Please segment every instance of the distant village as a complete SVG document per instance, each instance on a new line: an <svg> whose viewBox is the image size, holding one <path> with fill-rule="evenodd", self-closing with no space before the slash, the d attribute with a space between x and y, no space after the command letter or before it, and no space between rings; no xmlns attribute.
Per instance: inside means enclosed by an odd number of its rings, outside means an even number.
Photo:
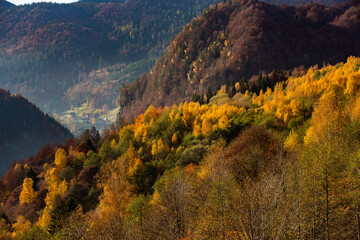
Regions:
<svg viewBox="0 0 360 240"><path fill-rule="evenodd" d="M104 114L95 113L77 114L77 113L73 111L71 112L66 112L64 113L58 117L59 121L69 129L75 136L81 135L86 129L90 129L93 125L101 134L106 128L110 127L113 122L111 119Z"/></svg>

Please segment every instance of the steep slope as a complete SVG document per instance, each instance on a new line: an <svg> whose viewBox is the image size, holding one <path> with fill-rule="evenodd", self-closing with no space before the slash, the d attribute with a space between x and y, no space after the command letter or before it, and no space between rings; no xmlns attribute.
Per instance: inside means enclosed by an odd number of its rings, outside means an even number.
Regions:
<svg viewBox="0 0 360 240"><path fill-rule="evenodd" d="M243 0L214 6L204 12L202 16L190 22L172 42L165 55L158 60L150 73L123 87L120 94L120 102L123 116L127 119L143 111L151 104L155 106L168 106L189 99L194 93L205 94L209 88L212 92L219 86L244 79L243 84L253 76L262 71L269 72L275 69L279 71L296 67L302 65L308 66L316 64L333 63L345 60L350 55L360 55L360 26L359 22L360 10L359 0L343 6L331 8L316 4L293 6L282 5L278 6L256 1L249 1Z"/></svg>
<svg viewBox="0 0 360 240"><path fill-rule="evenodd" d="M10 165L11 161L19 160L35 153L40 149L40 147L48 143L62 142L72 137L69 131L63 127L53 119L43 113L35 106L22 97L17 95L12 95L7 91L0 89L0 172L2 176Z"/></svg>
<svg viewBox="0 0 360 240"><path fill-rule="evenodd" d="M340 4L345 2L348 0L268 0L264 1L267 2L277 4L288 4L295 5L312 3L316 3L325 5L330 6L332 6L336 4Z"/></svg>
<svg viewBox="0 0 360 240"><path fill-rule="evenodd" d="M83 2L98 3L103 3L110 2L123 3L127 1L125 0L81 0L78 2Z"/></svg>
<svg viewBox="0 0 360 240"><path fill-rule="evenodd" d="M4 11L14 6L15 6L15 5L5 0L0 0L0 14Z"/></svg>
<svg viewBox="0 0 360 240"><path fill-rule="evenodd" d="M11 167L7 173L0 181L0 200L4 213L0 215L1 228L0 237L11 235L21 239L117 239L120 235L132 240L143 239L207 239L240 239L249 236L259 239L295 239L302 235L304 239L316 238L321 239L350 239L360 230L357 221L359 192L360 106L360 58L349 57L346 62L320 68L312 67L300 77L291 77L258 94L246 91L244 95L237 86L235 93L224 85L207 103L187 102L168 108L155 108L151 106L132 123L113 130L101 138L95 129L88 130L78 139L73 139L61 145L43 147L35 156ZM317 213L314 217L314 203Z"/></svg>
<svg viewBox="0 0 360 240"><path fill-rule="evenodd" d="M87 72L118 63L128 64L139 60L157 57L160 51L165 48L172 36L179 32L184 25L215 1L213 0L186 1L144 0L132 0L122 3L121 1L100 3L84 2L69 4L61 4L41 3L14 7L2 14L0 18L0 76L0 86L27 97L34 102L42 109L49 111L62 109L70 105L67 100L63 104L60 100L67 89L77 84Z"/></svg>
<svg viewBox="0 0 360 240"><path fill-rule="evenodd" d="M86 102L91 102L94 107L99 108L105 104L109 107L114 107L120 86L125 83L131 82L145 72L147 73L155 62L155 55L154 57L143 61L138 61L134 63L126 65L116 65L104 68L99 71L95 70L86 75L82 75L78 84L69 88L63 98L63 101L76 105ZM285 0L279 1L265 0L265 2L270 2L278 4L297 4L315 2L320 2L327 5L332 5L336 3L345 2L343 1L306 1L308 0L300 1L289 1Z"/></svg>

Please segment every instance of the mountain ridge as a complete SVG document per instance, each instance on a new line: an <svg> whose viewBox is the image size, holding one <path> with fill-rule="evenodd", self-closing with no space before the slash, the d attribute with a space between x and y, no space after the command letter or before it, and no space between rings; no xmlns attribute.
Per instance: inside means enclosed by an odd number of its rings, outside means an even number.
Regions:
<svg viewBox="0 0 360 240"><path fill-rule="evenodd" d="M2 226L1 237L20 239L110 239L125 235L129 239L202 239L210 236L214 239L234 239L251 235L257 238L293 239L299 236L309 239L316 235L320 240L329 236L333 239L350 239L358 232L357 211L359 179L360 119L360 58L349 57L346 62L321 68L314 66L300 77L291 77L258 94L249 90L241 94L240 82L235 82L235 90L224 85L205 103L200 101L185 102L168 108L150 106L145 112L136 117L135 121L109 130L101 137L95 129L88 130L79 138L70 140L66 143L43 147L36 155L12 166L0 181L0 198L2 205L0 220ZM314 217L314 202L320 215ZM331 219L332 223L324 224L326 218Z"/></svg>
<svg viewBox="0 0 360 240"><path fill-rule="evenodd" d="M307 67L317 64L332 63L343 61L350 55L360 55L360 48L356 43L360 41L360 22L359 18L360 8L359 1L330 8L317 4L311 4L296 6L283 5L279 6L256 1L235 1L231 3L219 4L204 12L204 14L186 25L181 33L177 35L165 54L156 63L149 74L142 76L133 82L124 86L120 93L121 115L128 120L144 111L151 103L155 106L170 106L185 100L189 101L193 94L205 95L208 90L214 92L218 86L238 81L243 78L245 87L250 87L249 80L252 76L257 75L261 72L269 73L275 69L276 71L287 70L303 65Z"/></svg>
<svg viewBox="0 0 360 240"><path fill-rule="evenodd" d="M24 159L34 154L44 145L50 143L61 143L73 137L71 133L48 115L43 113L33 104L27 101L26 99L19 95L11 95L9 91L0 89L0 135L2 136L0 140L0 175L3 175L10 165L12 161Z"/></svg>
<svg viewBox="0 0 360 240"><path fill-rule="evenodd" d="M14 92L21 94L37 104L40 108L49 112L64 110L69 107L72 103L65 101L57 101L63 97L66 90L82 81L82 76L94 70L116 64L127 64L157 56L159 51L164 49L171 37L181 30L184 25L205 8L216 1L212 0L186 1L170 1L160 0L156 1L138 0L134 1L98 3L79 2L70 4L36 3L29 5L22 5L14 7L2 13L0 19L0 75L4 76L0 81L0 86Z"/></svg>
<svg viewBox="0 0 360 240"><path fill-rule="evenodd" d="M15 5L5 0L0 0L0 14L5 11L15 6Z"/></svg>

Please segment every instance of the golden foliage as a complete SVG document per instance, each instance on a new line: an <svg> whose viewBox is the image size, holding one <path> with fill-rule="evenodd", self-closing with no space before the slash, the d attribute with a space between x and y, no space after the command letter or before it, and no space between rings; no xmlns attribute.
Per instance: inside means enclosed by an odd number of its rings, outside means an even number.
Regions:
<svg viewBox="0 0 360 240"><path fill-rule="evenodd" d="M123 225L125 224L126 208L130 201L130 190L129 192L130 185L128 181L127 171L128 171L128 156L123 156L117 160L107 163L102 169L99 181L100 179L99 187L103 188L103 192L100 197L100 203L94 213L91 225L88 231L93 238L94 239L98 239L104 235L109 236L109 239L123 238ZM133 155L131 153L124 155Z"/></svg>
<svg viewBox="0 0 360 240"><path fill-rule="evenodd" d="M360 97L358 97L358 98L349 104L347 109L346 109L349 116L352 121L360 121Z"/></svg>
<svg viewBox="0 0 360 240"><path fill-rule="evenodd" d="M311 153L312 146L316 146L336 137L344 130L347 123L360 120L360 98L357 93L360 85L359 59L349 57L347 63L334 66L328 66L322 69L310 68L306 75L298 78L290 77L286 83L278 83L274 89L261 90L259 95L239 92L241 87L238 82L235 87L238 93L231 98L226 94L226 85L211 99L209 104L201 104L197 102L185 102L173 107L169 110L150 106L145 113L138 116L133 124L128 124L119 131L119 143L114 138L110 144L112 149L121 148L123 140L126 146L118 160L106 163L101 167L98 187L103 190L98 208L93 212L89 231L95 238L104 232L111 234L114 239L127 237L124 231L129 223L127 207L138 189L130 184L137 177L136 173L144 168L144 160L153 167L160 166L168 177L158 181L154 187L155 192L145 200L151 211L144 219L154 225L151 229L163 233L169 231L168 223L176 229L180 226L178 237L168 239L177 239L184 236L188 229L188 237L220 239L249 238L249 226L254 223L259 224L253 228L260 232L266 226L265 238L272 238L271 231L280 233L282 229L276 229L281 220L286 226L286 219L279 218L290 216L297 207L303 207L300 202L298 206L287 203L283 205L289 181L294 189L303 188L304 192L313 190L306 189L301 185L317 172L320 165L311 165L301 168L306 162L297 163L297 158L307 151L318 160L317 164L324 164L321 173L326 172L338 163L337 158L331 163L333 152L315 150ZM263 116L276 116L276 125L286 133L287 127L292 129L284 142L277 138L266 138L274 133L259 134L267 128L261 128L250 131L226 150L227 140L206 143L212 137L220 134L210 134L219 130L234 133L232 128L253 123ZM49 192L45 199L46 206L38 223L44 227L49 221L56 197L65 194L69 187L67 181L60 181L60 172L67 164L66 150L58 149L55 159L56 167L46 167L45 181ZM200 144L206 159L201 161L199 166L186 160L184 152L190 145L196 149ZM172 169L166 169L171 158L184 160L184 168L177 168L171 176ZM168 128L163 131L159 125L166 121ZM347 201L343 212L352 212ZM291 124L298 118L301 123L307 122L303 125ZM304 135L305 147L297 133ZM358 164L358 156L348 156L354 159L354 164ZM329 195L333 200L336 196L334 189ZM257 220L248 220L248 213L252 215ZM189 152L190 160L197 152ZM193 63L194 71L200 70ZM182 144L181 138L186 139L186 144ZM294 176L289 177L287 172L291 172ZM75 151L71 150L69 154L73 156ZM177 215L182 208L182 215ZM26 166L18 166L21 170ZM342 165L338 169L346 169ZM285 213L281 217L277 213ZM287 237L294 238L290 233ZM342 186L347 187L346 182ZM279 210L273 210L280 206Z"/></svg>
<svg viewBox="0 0 360 240"><path fill-rule="evenodd" d="M166 142L165 144L161 138L157 141L153 140L152 147L151 151L152 155L155 155L169 152L170 150L169 146L168 146Z"/></svg>
<svg viewBox="0 0 360 240"><path fill-rule="evenodd" d="M315 108L312 116L311 125L307 131L306 135L304 139L305 144L319 143L321 141L332 138L339 134L345 122L345 118L343 110L338 106L338 102L336 98L336 94L332 91L328 91L321 97L319 103Z"/></svg>
<svg viewBox="0 0 360 240"><path fill-rule="evenodd" d="M177 140L178 142L176 133L174 133L171 140L172 144L175 144L173 145L177 144Z"/></svg>
<svg viewBox="0 0 360 240"><path fill-rule="evenodd" d="M299 151L301 146L299 138L299 136L293 131L292 130L286 139L284 143L284 146L285 150L295 152Z"/></svg>
<svg viewBox="0 0 360 240"><path fill-rule="evenodd" d="M226 103L220 106L215 104L209 105L200 105L197 101L196 103L192 102L188 103L185 102L184 104L180 104L179 107L183 114L182 119L187 127L192 127L194 136L201 134L205 136L214 130L227 128L231 126L229 119L234 116L240 114L246 110Z"/></svg>
<svg viewBox="0 0 360 240"><path fill-rule="evenodd" d="M66 167L67 161L67 155L65 150L61 148L60 148L58 149L57 150L55 156L55 161L54 161L56 165L60 169L62 169Z"/></svg>
<svg viewBox="0 0 360 240"><path fill-rule="evenodd" d="M46 170L45 177L46 186L48 190L48 192L45 198L45 203L46 205L37 223L40 227L44 227L48 224L51 219L51 211L54 209L56 200L57 197L62 196L68 191L68 184L65 180L61 181L59 176L61 169L65 167L67 163L67 158L65 150L59 148L56 153L55 160L56 167L50 168Z"/></svg>
<svg viewBox="0 0 360 240"><path fill-rule="evenodd" d="M8 224L4 218L0 219L0 239L11 239L11 228L9 224Z"/></svg>
<svg viewBox="0 0 360 240"><path fill-rule="evenodd" d="M131 160L133 161L130 164L128 172L128 176L131 177L133 176L136 171L144 167L143 163L140 158L136 158Z"/></svg>
<svg viewBox="0 0 360 240"><path fill-rule="evenodd" d="M219 128L221 129L225 129L229 127L230 127L230 125L228 117L225 115L224 115L220 117L219 122Z"/></svg>
<svg viewBox="0 0 360 240"><path fill-rule="evenodd" d="M36 199L37 195L38 194L34 191L33 186L34 181L30 178L25 178L23 182L22 191L21 191L19 199L21 204L27 203L31 203Z"/></svg>
<svg viewBox="0 0 360 240"><path fill-rule="evenodd" d="M344 93L349 98L353 96L358 92L360 84L360 74L358 65L360 64L360 58L349 57L346 63L335 66L330 65L319 70L316 68L310 68L304 76L296 78L292 77L289 78L286 83L286 87L284 90L284 83L277 83L273 92L270 88L263 94L260 92L259 96L253 95L252 102L262 107L265 112L273 112L277 118L282 120L286 123L293 117L302 116L304 111L308 111L303 104L303 99L314 105L318 99L328 90L331 88L337 88L339 91Z"/></svg>
<svg viewBox="0 0 360 240"><path fill-rule="evenodd" d="M111 141L110 146L114 149L116 149L117 145L116 140L115 139L111 139L113 140Z"/></svg>
<svg viewBox="0 0 360 240"><path fill-rule="evenodd" d="M14 168L15 171L20 170L22 169L22 165L18 163L17 162Z"/></svg>
<svg viewBox="0 0 360 240"><path fill-rule="evenodd" d="M22 233L23 233L30 230L31 229L31 225L30 221L29 221L21 215L19 215L17 219L17 222L13 224L13 230L14 228L13 236L14 238L17 234Z"/></svg>
<svg viewBox="0 0 360 240"><path fill-rule="evenodd" d="M205 117L202 122L202 134L205 136L212 131L212 125L213 125L210 118L206 117Z"/></svg>

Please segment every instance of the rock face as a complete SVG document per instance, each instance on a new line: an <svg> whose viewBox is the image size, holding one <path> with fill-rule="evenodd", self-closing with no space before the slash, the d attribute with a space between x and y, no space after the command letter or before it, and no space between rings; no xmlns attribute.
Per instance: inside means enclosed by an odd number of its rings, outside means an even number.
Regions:
<svg viewBox="0 0 360 240"><path fill-rule="evenodd" d="M0 173L2 176L10 165L11 161L20 160L38 152L42 146L48 143L61 143L73 137L69 131L49 116L40 111L35 105L18 95L12 95L7 91L0 89Z"/></svg>
<svg viewBox="0 0 360 240"><path fill-rule="evenodd" d="M263 2L248 0L234 0L214 6L205 11L203 15L193 20L176 36L163 57L156 62L149 74L143 76L122 88L120 96L121 114L127 120L142 112L152 103L155 107L166 105L170 106L185 100L189 100L194 93L203 94L210 89L213 93L219 86L243 80L244 84L253 76L263 72L269 73L274 69L278 71L295 68L302 65L306 67L317 64L335 63L345 61L349 55L360 55L360 28L359 22L360 8L359 1L350 2L334 7L329 7L314 3L296 6L268 4Z"/></svg>

